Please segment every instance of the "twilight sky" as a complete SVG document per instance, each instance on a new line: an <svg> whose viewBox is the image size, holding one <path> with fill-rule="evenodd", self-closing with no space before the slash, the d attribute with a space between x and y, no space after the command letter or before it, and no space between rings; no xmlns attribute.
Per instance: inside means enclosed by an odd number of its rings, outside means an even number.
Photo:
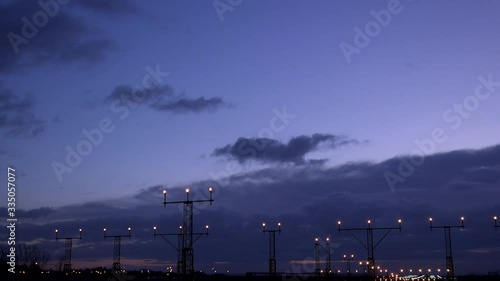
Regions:
<svg viewBox="0 0 500 281"><path fill-rule="evenodd" d="M0 6L0 146L1 172L11 166L17 169L18 239L40 244L54 251L53 259L62 254L63 244L52 240L55 227L72 235L83 226L84 238L73 251L76 266L111 265L112 240L102 240L102 227L115 231L132 226L134 238L123 245L124 265L163 269L166 261L174 262L176 254L165 242L152 239L152 225L171 233L181 222L181 212L175 205L163 209L161 191L167 187L171 200L182 200L187 185L201 198L208 185L216 188L214 206L200 206L195 218L195 228L211 224L212 235L196 242L196 264L199 269L214 267L238 272L267 270L267 241L259 231L262 220L272 224L282 221L284 231L278 239L278 271L312 271L312 267L295 267L312 258L314 237L333 237L335 260L349 252L364 261L365 251L349 234L336 232L337 219L353 227L364 226L368 218L377 226L392 226L400 218L404 220L403 232L391 234L375 252L379 264L394 270L402 268L445 268L442 231L429 232L427 218L433 216L437 224L459 223L459 216L466 216L467 230L453 232L457 273L499 271L500 251L491 216L499 213L500 157L498 121L500 117L500 41L498 35L500 4L495 1L420 1L401 0L361 1L203 1L66 1L44 0L38 1L4 1ZM6 200L2 200L2 218L5 213Z"/></svg>

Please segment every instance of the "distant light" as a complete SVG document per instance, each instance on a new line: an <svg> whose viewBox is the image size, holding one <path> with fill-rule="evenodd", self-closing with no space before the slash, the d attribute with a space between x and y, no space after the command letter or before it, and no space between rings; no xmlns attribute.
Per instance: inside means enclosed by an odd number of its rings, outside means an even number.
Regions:
<svg viewBox="0 0 500 281"><path fill-rule="evenodd" d="M428 218L430 219L428 220L432 222L433 219L432 218Z"/></svg>
<svg viewBox="0 0 500 281"><path fill-rule="evenodd" d="M163 190L163 194L166 194L168 192L165 190Z"/></svg>
<svg viewBox="0 0 500 281"><path fill-rule="evenodd" d="M262 223L262 226L265 227L267 225L264 223Z"/></svg>
<svg viewBox="0 0 500 281"><path fill-rule="evenodd" d="M158 228L155 226L152 228L155 230Z"/></svg>
<svg viewBox="0 0 500 281"><path fill-rule="evenodd" d="M402 223L402 220L400 219L399 218L398 223Z"/></svg>
<svg viewBox="0 0 500 281"><path fill-rule="evenodd" d="M186 188L185 192L186 190L186 193L188 193L190 192L189 188Z"/></svg>
<svg viewBox="0 0 500 281"><path fill-rule="evenodd" d="M82 232L82 229L79 229L79 232Z"/></svg>
<svg viewBox="0 0 500 281"><path fill-rule="evenodd" d="M210 228L209 227L209 225L206 225L206 229Z"/></svg>
<svg viewBox="0 0 500 281"><path fill-rule="evenodd" d="M315 238L315 241L318 242L320 240L317 238Z"/></svg>
<svg viewBox="0 0 500 281"><path fill-rule="evenodd" d="M330 238L326 238L326 241L330 241Z"/></svg>
<svg viewBox="0 0 500 281"><path fill-rule="evenodd" d="M338 221L338 225L342 224L341 223L341 221Z"/></svg>
<svg viewBox="0 0 500 281"><path fill-rule="evenodd" d="M58 230L58 229L56 229L55 231L57 234Z"/></svg>
<svg viewBox="0 0 500 281"><path fill-rule="evenodd" d="M131 231L131 227L128 227L128 231Z"/></svg>
<svg viewBox="0 0 500 281"><path fill-rule="evenodd" d="M214 191L213 190L212 186L211 188L210 186L208 190L210 191L208 192L210 192Z"/></svg>
<svg viewBox="0 0 500 281"><path fill-rule="evenodd" d="M497 216L494 216L493 219L496 220L497 220Z"/></svg>
<svg viewBox="0 0 500 281"><path fill-rule="evenodd" d="M368 224L371 224L371 220L368 220Z"/></svg>
<svg viewBox="0 0 500 281"><path fill-rule="evenodd" d="M178 229L182 229L182 225L178 227L180 228Z"/></svg>
<svg viewBox="0 0 500 281"><path fill-rule="evenodd" d="M103 231L106 232L106 228L104 228Z"/></svg>
<svg viewBox="0 0 500 281"><path fill-rule="evenodd" d="M462 222L464 219L464 217L461 217Z"/></svg>
<svg viewBox="0 0 500 281"><path fill-rule="evenodd" d="M278 222L278 226L281 226L281 224L282 223Z"/></svg>

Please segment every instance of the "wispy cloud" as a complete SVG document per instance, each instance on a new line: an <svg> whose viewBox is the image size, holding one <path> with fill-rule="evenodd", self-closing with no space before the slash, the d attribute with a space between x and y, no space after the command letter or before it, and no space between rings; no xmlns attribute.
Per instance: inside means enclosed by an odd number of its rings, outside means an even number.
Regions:
<svg viewBox="0 0 500 281"><path fill-rule="evenodd" d="M0 73L13 73L22 72L31 67L47 64L65 64L77 62L81 65L90 65L101 62L105 59L110 51L118 49L118 45L111 40L97 28L90 26L76 14L75 9L71 9L72 1L66 5L60 5L56 0L54 6L46 7L41 5L42 1L10 1L0 6L0 17L2 21L0 28L0 34L3 34L0 44ZM75 7L85 7L89 9L112 12L110 1L76 1ZM128 9L127 1L122 4L116 4L124 10ZM34 14L38 16L36 20Z"/></svg>
<svg viewBox="0 0 500 281"><path fill-rule="evenodd" d="M15 94L12 90L4 88L3 89L0 84L0 130L4 131L5 136L10 137L33 137L38 135L44 131L46 122L36 117L33 111L35 103L33 97L27 96L22 98Z"/></svg>
<svg viewBox="0 0 500 281"><path fill-rule="evenodd" d="M229 105L220 97L205 98L204 96L196 98L189 98L182 95L176 95L171 87L167 85L161 85L147 89L143 89L140 93L128 85L119 85L107 96L103 99L105 103L114 102L118 101L123 104L134 107L138 106L139 104L147 104L151 109L162 112L185 113L213 112L222 107Z"/></svg>

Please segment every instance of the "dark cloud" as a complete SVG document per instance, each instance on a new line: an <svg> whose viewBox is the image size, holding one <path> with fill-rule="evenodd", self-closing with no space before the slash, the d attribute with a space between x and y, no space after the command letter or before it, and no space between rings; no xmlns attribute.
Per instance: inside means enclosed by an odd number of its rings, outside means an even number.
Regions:
<svg viewBox="0 0 500 281"><path fill-rule="evenodd" d="M2 21L0 28L0 33L3 37L0 41L0 72L7 73L23 71L28 68L46 63L70 63L77 62L86 65L101 62L111 50L115 50L117 45L101 34L99 30L89 26L70 9L71 2L66 5L51 6L47 9L54 12L47 13L36 1L10 1L5 4L0 5L0 17ZM99 4L95 1L77 1L83 6L105 10L108 4ZM36 22L47 19L45 24L34 25L34 14ZM38 1L44 3L49 1Z"/></svg>
<svg viewBox="0 0 500 281"><path fill-rule="evenodd" d="M141 87L135 90L131 87L126 85L117 85L109 95L104 98L104 103L109 103L117 100L126 105L128 101L154 104L158 103L165 98L173 95L173 91L171 87L167 85L156 85L147 90L145 88Z"/></svg>
<svg viewBox="0 0 500 281"><path fill-rule="evenodd" d="M177 113L186 113L190 112L197 113L205 111L212 112L223 106L227 105L225 101L220 97L207 98L203 97L195 98L186 98L181 95L175 95L173 89L167 85L155 85L149 89L147 89L140 87L136 89L125 85L120 85L115 87L111 94L104 98L104 103L112 103L118 101L124 105L136 107L139 104L146 104L151 108L158 111Z"/></svg>
<svg viewBox="0 0 500 281"><path fill-rule="evenodd" d="M304 135L291 138L288 143L283 143L277 140L265 138L240 138L233 144L229 144L221 148L217 148L213 151L212 156L224 156L239 161L240 163L251 160L262 162L292 163L296 165L302 165L306 163L305 157L307 153L323 149L336 149L342 146L360 144L362 141L339 135L323 134L314 134L311 136ZM322 159L320 160L312 160L312 164L320 164L326 161Z"/></svg>
<svg viewBox="0 0 500 281"><path fill-rule="evenodd" d="M5 136L10 137L32 137L42 133L45 129L45 122L35 116L33 112L35 102L33 98L29 96L27 97L21 98L9 89L2 88L0 84L0 130L4 131Z"/></svg>
<svg viewBox="0 0 500 281"><path fill-rule="evenodd" d="M212 267L222 268L218 261L229 261L225 266L233 272L264 271L267 257L267 239L262 234L260 226L263 221L271 225L283 222L283 232L277 237L278 271L314 271L312 267L293 265L305 263L313 258L313 241L315 237L332 237L334 261L340 259L343 253L355 254L356 259L365 260L366 250L349 233L337 231L337 220L342 220L344 227L366 227L366 219L371 219L374 227L397 227L397 219L403 218L403 230L391 232L377 248L375 255L379 265L394 270L401 268L444 268L444 247L442 231L429 231L427 218L432 216L436 225L459 223L459 216L466 216L466 230L453 232L456 271L461 274L474 270L484 272L496 270L500 252L491 216L499 214L500 152L497 146L473 151L457 151L427 156L413 174L393 191L384 179L384 171L394 171L409 158L398 157L379 163L352 163L330 168L313 165L279 167L232 175L228 178L204 180L190 184L192 199L207 199L207 186L214 186L214 204L194 204L194 231L202 231L205 224L212 226L210 236L199 240L195 243L197 269L208 271ZM132 196L57 208L45 208L28 211L18 210L23 222L16 231L19 242L39 241L57 257L64 249L63 243L54 241L54 229L59 228L61 235L77 235L79 227L84 229L84 240L75 242L74 257L75 268L84 261L98 261L109 268L112 262L112 241L102 239L102 228L106 227L110 232L121 233L131 226L133 238L122 241L123 262L127 268L164 268L160 261L175 264L176 251L161 239L153 237L152 227L156 225L161 233L174 233L182 222L182 207L177 205L162 206L162 185L141 190ZM168 187L167 200L181 200L185 198L184 186ZM366 233L360 231L357 236L364 242ZM380 239L384 233L374 231L375 239ZM449 188L458 182L461 188ZM339 263L334 263L334 267L345 268ZM6 208L0 208L0 212L6 213Z"/></svg>
<svg viewBox="0 0 500 281"><path fill-rule="evenodd" d="M198 97L200 98L192 99L182 98L167 102L155 105L154 108L160 111L168 111L178 113L194 112L198 112L207 111L212 112L225 104L222 98L218 97L207 98L203 97Z"/></svg>

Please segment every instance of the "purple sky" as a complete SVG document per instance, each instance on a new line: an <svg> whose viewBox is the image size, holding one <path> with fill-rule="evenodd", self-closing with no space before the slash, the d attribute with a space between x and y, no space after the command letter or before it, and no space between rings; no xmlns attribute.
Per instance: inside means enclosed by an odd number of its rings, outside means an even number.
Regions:
<svg viewBox="0 0 500 281"><path fill-rule="evenodd" d="M0 5L0 151L4 174L8 165L17 168L17 202L20 224L18 235L23 241L37 242L55 252L54 258L63 253L63 244L52 240L54 227L71 234L83 226L85 238L74 251L75 264L92 265L99 261L111 265L111 242L100 237L103 226L116 231L132 226L134 238L123 246L124 265L161 268L176 255L163 241L152 239L152 225L174 232L182 219L178 207L163 208L161 191L166 188L180 201L187 185L198 195L210 185L216 188L214 205L195 214L195 228L212 224L212 235L196 242L197 267L207 270L213 266L235 272L266 271L267 241L260 232L261 222L283 222L284 230L278 241L278 271L286 271L312 257L314 237L332 236L334 260L349 252L364 261L365 251L349 234L336 232L336 221L340 219L352 227L364 226L369 218L377 225L395 225L398 218L404 219L404 232L391 234L376 250L377 263L395 270L402 268L445 268L442 231L428 232L427 219L432 215L438 224L459 223L460 215L467 218L467 230L453 232L455 265L459 273L499 271L500 251L491 216L499 213L500 155L498 126L500 102L500 44L498 34L500 3L493 1L315 1L209 1L198 3L182 1L110 2L73 0L65 4L44 0L48 13L35 1L7 1ZM47 22L32 29L29 25L44 18L36 15L46 15ZM427 156L408 159L407 155Z"/></svg>

